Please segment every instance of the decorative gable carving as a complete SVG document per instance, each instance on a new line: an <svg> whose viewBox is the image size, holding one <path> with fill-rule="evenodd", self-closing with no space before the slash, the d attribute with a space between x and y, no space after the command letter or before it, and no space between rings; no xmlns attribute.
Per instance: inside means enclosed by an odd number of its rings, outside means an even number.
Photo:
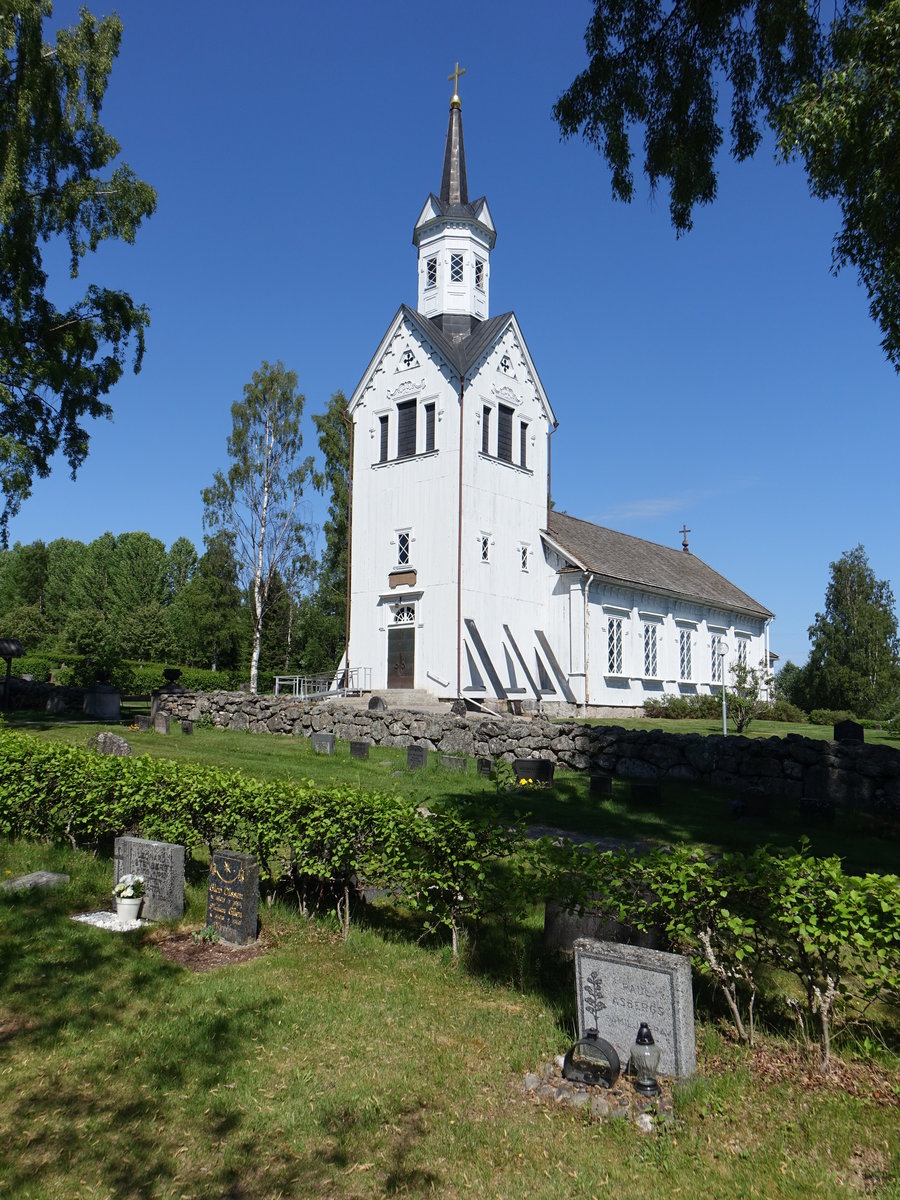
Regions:
<svg viewBox="0 0 900 1200"><path fill-rule="evenodd" d="M426 388L426 381L423 379L417 383L411 380L406 380L393 389L386 392L387 399L392 402L415 397Z"/></svg>
<svg viewBox="0 0 900 1200"><path fill-rule="evenodd" d="M511 406L516 407L520 406L522 401L508 384L498 387L495 384L492 389L493 395L498 401Z"/></svg>

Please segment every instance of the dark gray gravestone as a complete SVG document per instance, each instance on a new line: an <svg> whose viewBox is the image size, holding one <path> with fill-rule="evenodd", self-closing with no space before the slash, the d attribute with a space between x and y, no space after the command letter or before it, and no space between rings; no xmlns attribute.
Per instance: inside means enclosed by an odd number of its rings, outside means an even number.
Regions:
<svg viewBox="0 0 900 1200"><path fill-rule="evenodd" d="M864 743L864 727L853 720L846 720L835 723L834 728L834 738L836 741L852 743Z"/></svg>
<svg viewBox="0 0 900 1200"><path fill-rule="evenodd" d="M521 779L531 780L537 783L552 783L554 776L554 764L550 759L516 759L513 763L517 784Z"/></svg>
<svg viewBox="0 0 900 1200"><path fill-rule="evenodd" d="M428 751L426 747L416 745L412 745L407 748L407 766L411 769L420 769L427 767L428 755Z"/></svg>
<svg viewBox="0 0 900 1200"><path fill-rule="evenodd" d="M224 941L241 946L257 939L259 874L257 861L253 856L221 849L213 855L210 868L206 925L214 929Z"/></svg>
<svg viewBox="0 0 900 1200"><path fill-rule="evenodd" d="M151 920L180 919L184 912L185 850L181 845L124 836L115 839L115 883L125 874L140 874L145 880L145 895L141 916Z"/></svg>
<svg viewBox="0 0 900 1200"><path fill-rule="evenodd" d="M156 733L163 734L168 734L170 730L170 719L169 714L165 713L157 712L153 719L153 728Z"/></svg>
<svg viewBox="0 0 900 1200"><path fill-rule="evenodd" d="M365 760L369 760L370 743L361 741L352 741L349 743L350 749L350 757L356 759Z"/></svg>
<svg viewBox="0 0 900 1200"><path fill-rule="evenodd" d="M440 755L440 765L447 770L462 773L466 773L467 767L467 760L465 756L444 755Z"/></svg>
<svg viewBox="0 0 900 1200"><path fill-rule="evenodd" d="M662 800L661 790L658 784L632 782L630 786L630 795L631 803L637 806L648 807L658 806Z"/></svg>
<svg viewBox="0 0 900 1200"><path fill-rule="evenodd" d="M591 796L606 797L612 796L612 777L609 775L591 775L589 791Z"/></svg>
<svg viewBox="0 0 900 1200"><path fill-rule="evenodd" d="M478 775L483 777L490 778L492 770L492 759L485 756L479 756L476 761L477 771Z"/></svg>
<svg viewBox="0 0 900 1200"><path fill-rule="evenodd" d="M387 705L382 696L375 695L370 698L368 705L368 709L372 711L383 711L387 709Z"/></svg>
<svg viewBox="0 0 900 1200"><path fill-rule="evenodd" d="M335 735L331 733L314 732L311 736L312 747L317 754L325 754L331 756L334 754L335 744Z"/></svg>
<svg viewBox="0 0 900 1200"><path fill-rule="evenodd" d="M94 717L99 720L114 722L120 720L121 714L120 706L121 698L120 692L116 689L108 686L97 685L96 687L86 692L83 703L83 710L85 714Z"/></svg>
<svg viewBox="0 0 900 1200"><path fill-rule="evenodd" d="M152 721L151 717L145 714L136 715L135 722L139 732L149 732L152 728Z"/></svg>
<svg viewBox="0 0 900 1200"><path fill-rule="evenodd" d="M640 1023L646 1020L660 1051L660 1074L684 1078L696 1073L696 1051L690 961L687 957L634 946L627 946L580 937L574 942L578 1036L583 1037L588 1029L596 1028L601 1037L613 1044L623 1063L627 1063Z"/></svg>
<svg viewBox="0 0 900 1200"><path fill-rule="evenodd" d="M181 729L183 735L192 735L194 730L193 721L188 719L186 719L181 721Z"/></svg>

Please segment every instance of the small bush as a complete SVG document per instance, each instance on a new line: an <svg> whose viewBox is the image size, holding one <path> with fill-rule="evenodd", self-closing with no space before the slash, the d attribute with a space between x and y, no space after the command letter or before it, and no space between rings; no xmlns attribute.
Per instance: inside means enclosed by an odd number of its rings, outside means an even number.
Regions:
<svg viewBox="0 0 900 1200"><path fill-rule="evenodd" d="M714 719L721 715L721 697L714 695L695 695L691 696L667 695L662 697L645 701L643 708L645 716L654 719L700 719L707 720Z"/></svg>
<svg viewBox="0 0 900 1200"><path fill-rule="evenodd" d="M831 725L848 719L852 720L856 718L852 712L845 710L819 709L813 709L809 715L809 720L811 724L821 726Z"/></svg>
<svg viewBox="0 0 900 1200"><path fill-rule="evenodd" d="M761 719L784 723L803 724L809 723L807 715L801 708L785 699L779 698L770 704L760 714Z"/></svg>

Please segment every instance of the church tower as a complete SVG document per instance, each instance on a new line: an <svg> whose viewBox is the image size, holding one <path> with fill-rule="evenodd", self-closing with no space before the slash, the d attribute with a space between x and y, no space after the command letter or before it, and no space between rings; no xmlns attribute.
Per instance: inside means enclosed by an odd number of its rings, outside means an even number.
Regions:
<svg viewBox="0 0 900 1200"><path fill-rule="evenodd" d="M413 241L418 251L418 291L417 310L426 317L450 317L447 322L440 322L446 333L454 332L455 317L473 317L484 322L489 316L490 253L497 237L486 200L482 197L470 203L468 195L460 100L457 90L458 77L465 72L457 64L451 101L440 192L439 196L430 193L414 227Z"/></svg>

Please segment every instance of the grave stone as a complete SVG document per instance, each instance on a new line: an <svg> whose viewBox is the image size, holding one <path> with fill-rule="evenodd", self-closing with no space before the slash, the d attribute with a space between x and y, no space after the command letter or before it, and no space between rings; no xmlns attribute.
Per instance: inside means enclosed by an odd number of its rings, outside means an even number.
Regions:
<svg viewBox="0 0 900 1200"><path fill-rule="evenodd" d="M362 760L369 760L370 743L362 741L352 741L349 743L350 749L350 754L351 758Z"/></svg>
<svg viewBox="0 0 900 1200"><path fill-rule="evenodd" d="M383 697L376 695L372 695L368 703L368 709L371 711L384 711L387 709L387 705Z"/></svg>
<svg viewBox="0 0 900 1200"><path fill-rule="evenodd" d="M335 735L331 733L314 732L311 736L312 747L317 754L322 754L333 756L335 747Z"/></svg>
<svg viewBox="0 0 900 1200"><path fill-rule="evenodd" d="M493 765L491 757L479 756L476 761L477 772L480 777L490 778Z"/></svg>
<svg viewBox="0 0 900 1200"><path fill-rule="evenodd" d="M661 1052L659 1071L663 1076L686 1077L696 1073L696 1051L690 961L687 957L639 947L581 938L574 942L578 1036L583 1037L588 1029L596 1028L601 1037L612 1043L623 1063L627 1063L640 1023L646 1021Z"/></svg>
<svg viewBox="0 0 900 1200"><path fill-rule="evenodd" d="M410 745L407 749L407 765L409 769L421 769L427 767L428 755L428 751L426 747L415 745Z"/></svg>
<svg viewBox="0 0 900 1200"><path fill-rule="evenodd" d="M440 757L440 763L443 768L450 771L461 773L466 773L467 769L467 760L465 756L459 756L442 754Z"/></svg>
<svg viewBox="0 0 900 1200"><path fill-rule="evenodd" d="M4 881L0 886L4 891L15 891L36 888L52 888L69 883L71 877L67 874L57 873L41 870Z"/></svg>
<svg viewBox="0 0 900 1200"><path fill-rule="evenodd" d="M536 783L552 783L554 776L554 763L548 759L534 758L530 759L514 759L513 768L516 775L516 782L522 779L532 780Z"/></svg>
<svg viewBox="0 0 900 1200"><path fill-rule="evenodd" d="M145 895L141 916L150 920L178 919L184 915L185 846L127 836L115 838L115 883L125 874L140 874L145 880Z"/></svg>
<svg viewBox="0 0 900 1200"><path fill-rule="evenodd" d="M234 945L244 945L257 939L259 871L256 859L251 855L221 849L214 854L210 868L206 925L214 929L223 940Z"/></svg>
<svg viewBox="0 0 900 1200"><path fill-rule="evenodd" d="M855 743L860 744L864 743L864 727L853 720L844 720L834 724L834 740L846 743Z"/></svg>
<svg viewBox="0 0 900 1200"><path fill-rule="evenodd" d="M188 719L181 720L181 729L183 735L192 735L194 730L193 721Z"/></svg>
<svg viewBox="0 0 900 1200"><path fill-rule="evenodd" d="M630 800L633 805L644 807L657 807L662 801L661 789L657 783L633 782L630 785Z"/></svg>
<svg viewBox="0 0 900 1200"><path fill-rule="evenodd" d="M169 714L162 712L157 712L153 719L153 728L156 733L161 734L169 734L170 728L170 719Z"/></svg>
<svg viewBox="0 0 900 1200"><path fill-rule="evenodd" d="M608 797L612 796L612 777L609 775L591 775L589 791L591 796L604 797Z"/></svg>
<svg viewBox="0 0 900 1200"><path fill-rule="evenodd" d="M150 716L145 714L140 714L136 716L135 721L139 732L149 732L152 728L152 720Z"/></svg>
<svg viewBox="0 0 900 1200"><path fill-rule="evenodd" d="M132 748L126 739L109 731L103 731L88 740L88 748L93 749L98 753L120 757L126 757L132 755Z"/></svg>

